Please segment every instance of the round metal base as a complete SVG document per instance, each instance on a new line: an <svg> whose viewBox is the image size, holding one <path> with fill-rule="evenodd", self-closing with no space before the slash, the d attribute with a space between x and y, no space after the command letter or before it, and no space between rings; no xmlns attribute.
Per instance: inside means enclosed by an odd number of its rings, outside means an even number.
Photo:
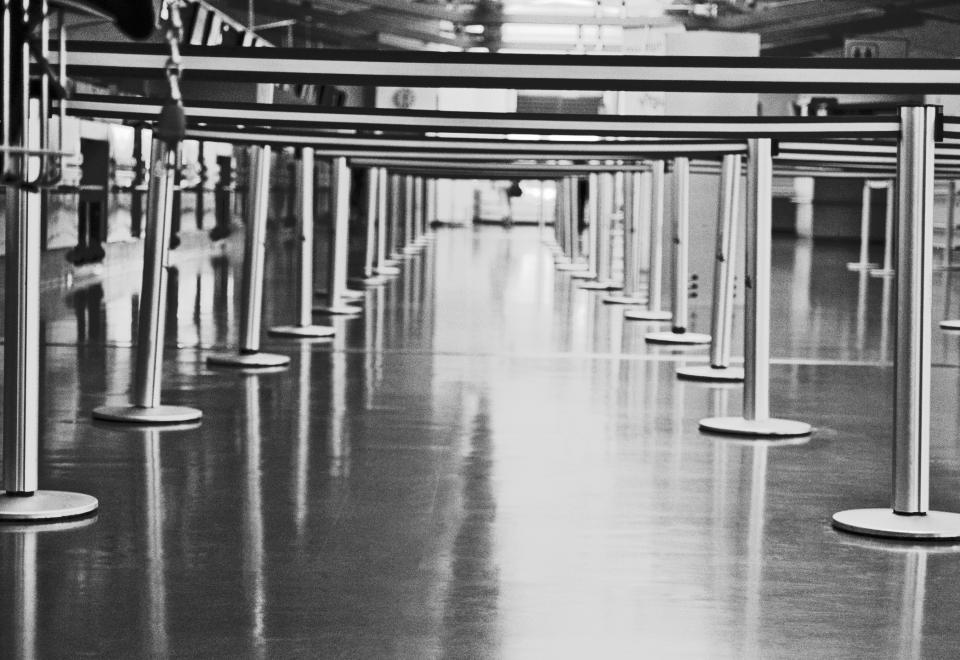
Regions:
<svg viewBox="0 0 960 660"><path fill-rule="evenodd" d="M885 269L879 268L870 270L869 275L872 277L893 277L896 271L892 269Z"/></svg>
<svg viewBox="0 0 960 660"><path fill-rule="evenodd" d="M583 263L571 262L567 262L563 263L556 263L555 266L556 270L561 271L583 271L587 269L588 265Z"/></svg>
<svg viewBox="0 0 960 660"><path fill-rule="evenodd" d="M616 282L608 280L609 281L601 281L587 282L580 285L580 288L590 290L617 290L622 289L622 285Z"/></svg>
<svg viewBox="0 0 960 660"><path fill-rule="evenodd" d="M399 275L402 271L400 269L393 266L384 266L375 270L380 275L384 277L391 277Z"/></svg>
<svg viewBox="0 0 960 660"><path fill-rule="evenodd" d="M894 513L891 509L872 508L848 510L834 514L832 521L834 527L844 531L878 537L925 540L941 540L960 539L960 514L936 511L930 511L923 515L902 515Z"/></svg>
<svg viewBox="0 0 960 660"><path fill-rule="evenodd" d="M806 423L789 420L773 418L762 420L748 420L742 417L714 417L700 420L699 427L701 431L729 435L737 435L755 437L795 437L809 435L812 431L812 427Z"/></svg>
<svg viewBox="0 0 960 660"><path fill-rule="evenodd" d="M730 367L716 368L709 365L685 367L677 369L676 374L678 378L689 380L719 382L742 382L744 379L744 372L743 368L737 367Z"/></svg>
<svg viewBox="0 0 960 660"><path fill-rule="evenodd" d="M588 270L584 270L582 271L575 271L571 273L570 277L574 279L587 279L589 280L596 279L597 275L596 273Z"/></svg>
<svg viewBox="0 0 960 660"><path fill-rule="evenodd" d="M851 271L868 271L876 269L879 267L879 264L871 263L849 262L846 265L847 269Z"/></svg>
<svg viewBox="0 0 960 660"><path fill-rule="evenodd" d="M266 368L282 366L289 364L290 360L289 356L267 353L257 352L255 353L244 353L217 355L212 355L207 357L207 361L208 365L237 367L244 368Z"/></svg>
<svg viewBox="0 0 960 660"><path fill-rule="evenodd" d="M355 301L365 299L365 291L353 289L347 289L341 294L343 298L348 299Z"/></svg>
<svg viewBox="0 0 960 660"><path fill-rule="evenodd" d="M646 296L640 297L635 297L623 295L609 295L602 298L602 302L608 304L638 305L642 304L646 304L647 300Z"/></svg>
<svg viewBox="0 0 960 660"><path fill-rule="evenodd" d="M645 336L645 341L650 343L661 344L698 345L709 344L711 340L711 336L707 334L687 332L681 332L665 331L661 332L650 333Z"/></svg>
<svg viewBox="0 0 960 660"><path fill-rule="evenodd" d="M317 314L338 315L357 315L361 314L363 310L361 308L349 305L336 305L334 306L330 306L314 307L312 311Z"/></svg>
<svg viewBox="0 0 960 660"><path fill-rule="evenodd" d="M395 259L382 259L380 271L391 268L394 268L398 266L400 262Z"/></svg>
<svg viewBox="0 0 960 660"><path fill-rule="evenodd" d="M5 492L0 493L0 520L4 521L13 520L47 520L80 516L93 512L98 508L98 501L95 497L78 493L59 491L39 490L28 496L22 496L10 495Z"/></svg>
<svg viewBox="0 0 960 660"><path fill-rule="evenodd" d="M950 320L945 320L940 322L939 327L945 330L960 330L960 319L952 319Z"/></svg>
<svg viewBox="0 0 960 660"><path fill-rule="evenodd" d="M334 328L330 326L314 325L307 325L305 326L278 326L267 329L268 334L272 336L303 338L311 338L328 337L333 336L336 332Z"/></svg>
<svg viewBox="0 0 960 660"><path fill-rule="evenodd" d="M655 310L631 310L624 313L624 318L628 320L643 321L657 321L655 322L670 321L672 318L672 313L667 311Z"/></svg>
<svg viewBox="0 0 960 660"><path fill-rule="evenodd" d="M94 409L92 415L94 419L105 421L141 424L178 424L200 420L202 416L202 411L194 408L184 406L162 405L151 407L144 407L132 405L125 406L102 406Z"/></svg>
<svg viewBox="0 0 960 660"><path fill-rule="evenodd" d="M403 253L406 255L417 255L420 251L420 247L415 245L409 245L403 248Z"/></svg>

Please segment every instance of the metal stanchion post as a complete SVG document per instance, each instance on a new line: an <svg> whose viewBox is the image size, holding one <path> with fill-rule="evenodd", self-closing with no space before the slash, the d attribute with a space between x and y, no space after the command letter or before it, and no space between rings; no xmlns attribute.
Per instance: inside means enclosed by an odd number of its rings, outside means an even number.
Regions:
<svg viewBox="0 0 960 660"><path fill-rule="evenodd" d="M557 269L565 271L584 271L588 269L588 265L582 260L579 249L578 217L579 209L578 181L576 177L569 176L562 179L563 187L558 190L561 215L557 218L558 234L562 239L557 251Z"/></svg>
<svg viewBox="0 0 960 660"><path fill-rule="evenodd" d="M350 202L351 172L344 157L335 157L333 161L332 168L333 210L333 235L332 258L330 264L327 291L327 305L313 308L313 312L335 315L355 315L361 312L360 308L346 304L344 300L347 294L346 282L347 278Z"/></svg>
<svg viewBox="0 0 960 660"><path fill-rule="evenodd" d="M367 286L376 286L381 285L387 280L377 274L375 268L375 262L377 247L379 198L380 184L380 168L370 166L366 171L367 194L366 199L366 233L363 278L358 283Z"/></svg>
<svg viewBox="0 0 960 660"><path fill-rule="evenodd" d="M846 267L850 270L869 270L876 269L878 265L869 261L869 246L870 230L871 208L871 192L872 188L868 179L863 182L862 193L860 243L859 262L849 262Z"/></svg>
<svg viewBox="0 0 960 660"><path fill-rule="evenodd" d="M772 146L770 138L748 139L748 175L747 198L745 299L743 417L708 417L699 422L700 430L711 432L752 437L797 437L810 434L813 429L806 423L769 417L770 282L771 278L772 224Z"/></svg>
<svg viewBox="0 0 960 660"><path fill-rule="evenodd" d="M241 320L238 353L207 356L207 363L212 365L248 368L264 368L284 366L290 362L290 357L283 355L260 352L260 336L263 296L266 232L271 158L272 150L269 145L255 147L254 164L250 177L252 189L250 212L246 229L242 275L241 302Z"/></svg>
<svg viewBox="0 0 960 660"><path fill-rule="evenodd" d="M589 173L588 178L587 231L587 266L586 270L576 272L571 275L572 278L593 280L597 278L600 214L599 199L599 177L597 173Z"/></svg>
<svg viewBox="0 0 960 660"><path fill-rule="evenodd" d="M96 498L86 494L38 489L39 433L41 202L41 194L36 190L18 186L16 181L9 181L6 190L5 299L4 303L3 482L4 491L0 492L0 520L48 520L82 515L93 511L99 506ZM42 145L30 119L41 109L28 98L30 59L27 45L11 39L11 32L19 33L30 20L29 12L13 13L5 2L3 9L4 91L3 141L15 147L37 148ZM38 158L5 153L3 157L4 171L12 171L18 179L33 180L39 173ZM22 19L23 25L10 25Z"/></svg>
<svg viewBox="0 0 960 660"><path fill-rule="evenodd" d="M622 285L612 280L612 212L613 190L613 175L608 172L597 175L595 215L597 222L596 247L597 251L596 268L596 280L582 284L580 288L596 290L609 290L620 289Z"/></svg>
<svg viewBox="0 0 960 660"><path fill-rule="evenodd" d="M434 238L433 226L437 219L437 180L433 177L425 179L425 206L424 229L424 236L428 241Z"/></svg>
<svg viewBox="0 0 960 660"><path fill-rule="evenodd" d="M379 275L386 277L398 275L400 271L396 266L396 262L388 259L387 254L388 241L394 232L387 232L391 225L390 204L390 178L386 168L379 168L377 200L378 204L377 208L378 222L377 253L375 272Z"/></svg>
<svg viewBox="0 0 960 660"><path fill-rule="evenodd" d="M894 206L893 183L890 181L872 181L868 183L872 189L881 189L886 191L884 246L884 253L883 264L881 268L870 270L869 274L874 277L892 277L895 273L893 266L894 218Z"/></svg>
<svg viewBox="0 0 960 660"><path fill-rule="evenodd" d="M405 241L403 212L405 205L405 189L403 185L403 179L400 175L394 174L390 176L390 196L391 204L390 223L391 231L390 242L391 250L390 254L391 266L396 266L405 258L402 248Z"/></svg>
<svg viewBox="0 0 960 660"><path fill-rule="evenodd" d="M730 351L733 315L734 291L734 276L736 257L737 223L739 215L739 201L741 169L741 156L737 154L724 155L721 172L720 208L721 212L717 232L712 305L711 310L711 334L710 363L706 366L685 367L677 370L677 376L685 379L728 382L737 382L744 380L744 372L742 368L730 366Z"/></svg>
<svg viewBox="0 0 960 660"><path fill-rule="evenodd" d="M314 284L313 262L314 258L314 150L310 147L303 147L301 151L300 166L300 175L298 189L298 225L300 249L298 264L298 321L296 325L271 327L268 331L269 335L309 338L332 336L336 332L333 327L313 324L312 311Z"/></svg>
<svg viewBox="0 0 960 660"><path fill-rule="evenodd" d="M621 295L607 295L602 302L613 304L637 305L646 303L646 295L641 289L639 265L639 238L637 230L643 201L642 197L643 179L649 173L641 172L633 172L625 174L624 189L623 253L623 264L624 290Z"/></svg>
<svg viewBox="0 0 960 660"><path fill-rule="evenodd" d="M901 132L898 148L897 213L897 313L894 370L894 427L892 508L843 510L833 516L833 525L842 530L875 536L929 540L960 538L960 514L929 510L931 321L932 303L932 245L935 129L937 121L937 108L932 106L902 107L900 113Z"/></svg>
<svg viewBox="0 0 960 660"><path fill-rule="evenodd" d="M665 165L664 160L651 161L651 171L650 232L647 309L625 311L624 318L629 320L648 321L669 321L672 317L672 313L662 309L663 234L664 217Z"/></svg>
<svg viewBox="0 0 960 660"><path fill-rule="evenodd" d="M417 199L415 181L415 177L411 175L403 176L404 200L403 212L404 228L404 246L401 250L403 254L408 256L417 254L420 250L416 244L416 237L415 221L417 210Z"/></svg>
<svg viewBox="0 0 960 660"><path fill-rule="evenodd" d="M651 343L686 345L702 345L710 343L710 334L687 332L688 318L689 225L689 184L690 180L689 157L676 157L674 161L674 192L675 196L673 230L673 256L674 260L672 274L673 302L672 327L670 331L650 333L646 335L645 340Z"/></svg>
<svg viewBox="0 0 960 660"><path fill-rule="evenodd" d="M104 406L93 409L93 417L99 420L148 424L168 424L195 421L202 417L202 411L190 407L161 405L161 386L169 261L169 249L173 196L177 169L178 149L160 140L154 140L152 145L148 207L148 221L145 228L143 269L139 313L134 376L134 391L132 404L124 406Z"/></svg>

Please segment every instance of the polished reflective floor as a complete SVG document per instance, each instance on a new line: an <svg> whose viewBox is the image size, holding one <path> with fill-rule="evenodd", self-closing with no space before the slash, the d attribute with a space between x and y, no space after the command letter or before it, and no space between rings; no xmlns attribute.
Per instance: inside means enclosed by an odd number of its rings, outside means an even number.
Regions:
<svg viewBox="0 0 960 660"><path fill-rule="evenodd" d="M292 356L289 369L250 374L206 366L204 356L235 345L239 307L238 254L182 260L173 273L163 401L200 407L205 417L197 427L147 430L90 421L92 407L128 401L138 278L117 275L88 287L45 292L41 485L93 494L102 502L97 517L53 526L0 526L0 658L955 658L960 648L960 551L955 547L874 541L833 531L829 517L839 509L888 505L890 488L892 285L845 270L856 246L775 241L772 412L816 427L811 439L777 444L715 438L697 431L699 418L740 411L740 386L713 387L674 379L677 364L704 362L707 349L649 348L642 337L657 326L622 320L622 311L555 270L535 227L442 229L423 253L404 262L400 279L367 292L363 317L335 320L337 338L311 342L265 339L264 349ZM934 333L932 503L937 509L960 510L960 336ZM294 322L292 244L271 243L264 324ZM960 315L960 275L937 274L935 300L943 315ZM708 309L695 307L694 330L707 331Z"/></svg>

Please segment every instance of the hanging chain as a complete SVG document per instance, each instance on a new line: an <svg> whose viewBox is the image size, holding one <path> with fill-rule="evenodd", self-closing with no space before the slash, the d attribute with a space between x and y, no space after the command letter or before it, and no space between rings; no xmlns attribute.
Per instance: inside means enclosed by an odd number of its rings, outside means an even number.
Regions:
<svg viewBox="0 0 960 660"><path fill-rule="evenodd" d="M179 9L182 0L165 0L166 16L164 20L165 34L165 39L169 47L170 54L165 66L165 71L169 87L169 99L178 102L182 101L179 82L182 74L182 62L180 52L180 43L183 38L183 25Z"/></svg>
<svg viewBox="0 0 960 660"><path fill-rule="evenodd" d="M158 137L172 146L184 138L186 127L186 122L180 86L182 75L182 61L180 53L180 44L183 38L183 25L179 10L183 0L164 0L164 6L161 15L164 26L164 36L169 48L169 56L165 66L165 73L168 85L168 97L156 126Z"/></svg>

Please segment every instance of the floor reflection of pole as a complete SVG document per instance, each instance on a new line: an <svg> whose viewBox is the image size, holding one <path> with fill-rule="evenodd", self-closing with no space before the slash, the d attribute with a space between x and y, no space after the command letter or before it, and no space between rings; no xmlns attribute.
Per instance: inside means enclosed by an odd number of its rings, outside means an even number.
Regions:
<svg viewBox="0 0 960 660"><path fill-rule="evenodd" d="M300 366L298 388L297 421L297 429L295 510L297 537L302 538L308 513L309 465L310 441L310 413L312 409L310 404L311 380L312 349L309 344L303 344L300 350Z"/></svg>
<svg viewBox="0 0 960 660"><path fill-rule="evenodd" d="M162 469L160 451L160 432L154 428L145 432L145 475L146 499L145 514L147 522L147 553L149 593L148 603L150 651L157 657L169 657L166 602L165 561L163 543L163 533L165 508L162 483Z"/></svg>
<svg viewBox="0 0 960 660"><path fill-rule="evenodd" d="M329 474L334 477L347 477L350 471L349 451L350 445L346 423L346 388L347 384L346 371L347 354L342 350L337 350L332 353L332 368L331 372L329 426L328 440Z"/></svg>
<svg viewBox="0 0 960 660"><path fill-rule="evenodd" d="M14 580L12 592L4 594L5 606L12 607L13 621L12 632L14 639L9 646L13 651L13 657L29 659L41 657L37 650L38 615L41 610L41 593L38 587L37 538L39 534L69 531L89 526L96 522L97 516L78 519L70 519L59 522L42 522L6 523L0 526L0 534L13 534L12 553L3 560Z"/></svg>
<svg viewBox="0 0 960 660"><path fill-rule="evenodd" d="M922 634L924 613L925 591L927 564L927 553L920 549L910 551L907 555L904 570L904 586L901 602L901 618L900 651L898 657L902 659L918 659L922 657Z"/></svg>
<svg viewBox="0 0 960 660"><path fill-rule="evenodd" d="M246 464L245 505L244 519L245 523L244 553L246 560L245 573L247 596L252 616L251 641L259 657L266 657L265 638L264 534L262 511L261 430L260 387L259 375L248 374L245 378Z"/></svg>

